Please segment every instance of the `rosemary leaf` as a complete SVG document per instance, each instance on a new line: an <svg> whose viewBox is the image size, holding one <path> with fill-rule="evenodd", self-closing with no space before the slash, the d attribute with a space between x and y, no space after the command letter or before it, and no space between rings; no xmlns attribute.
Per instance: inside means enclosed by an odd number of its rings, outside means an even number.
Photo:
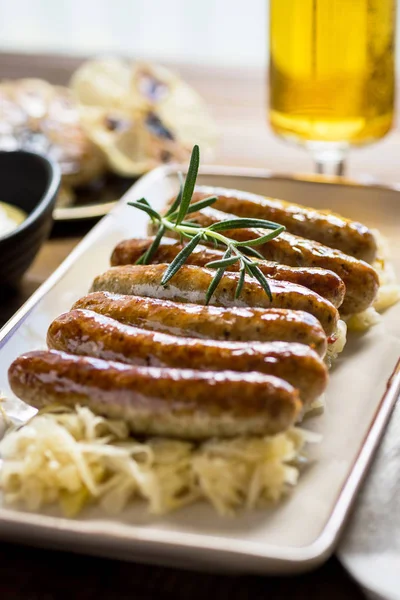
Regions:
<svg viewBox="0 0 400 600"><path fill-rule="evenodd" d="M265 260L265 257L260 253L253 248L249 247L243 247L243 253L244 251L246 255L258 258L258 259Z"/></svg>
<svg viewBox="0 0 400 600"><path fill-rule="evenodd" d="M208 197L198 201L190 205L188 209L187 214L193 213L201 210L213 204L217 201L217 197L215 196L211 196L213 197Z"/></svg>
<svg viewBox="0 0 400 600"><path fill-rule="evenodd" d="M136 201L142 204L146 204L145 205L151 208L151 206L147 199L143 197L140 199Z"/></svg>
<svg viewBox="0 0 400 600"><path fill-rule="evenodd" d="M178 193L174 201L167 212L166 211L165 217L169 217L174 213L176 212L180 204L182 199L183 189L183 177L181 172L178 172L178 177L180 181L180 188Z"/></svg>
<svg viewBox="0 0 400 600"><path fill-rule="evenodd" d="M205 304L208 305L214 292L219 284L224 274L226 267L220 267L217 271L208 288L206 293ZM224 254L223 259L227 259L231 257L232 251L229 246Z"/></svg>
<svg viewBox="0 0 400 600"><path fill-rule="evenodd" d="M213 204L217 199L217 197L209 197L201 200L192 204L189 206L187 211L186 216L192 213L196 212ZM177 210L176 212L170 214L168 218L172 219L176 218L177 214ZM182 220L181 225L183 222Z"/></svg>
<svg viewBox="0 0 400 600"><path fill-rule="evenodd" d="M271 240L276 237L285 230L285 226L280 226L279 229L275 229L274 231L271 231L267 234L254 239L242 241L235 241L234 243L236 247L244 246L248 247L257 246L265 243Z"/></svg>
<svg viewBox="0 0 400 600"><path fill-rule="evenodd" d="M183 244L186 238L190 240L197 235L197 231L195 230L191 231L193 232L180 232L179 235L180 243Z"/></svg>
<svg viewBox="0 0 400 600"><path fill-rule="evenodd" d="M270 288L269 283L267 279L256 264L252 263L253 264L247 264L246 267L250 275L254 276L259 282L263 288L267 295L270 301L272 302L272 294Z"/></svg>
<svg viewBox="0 0 400 600"><path fill-rule="evenodd" d="M218 269L207 290L206 295L205 304L208 305L214 292L219 284L221 279L223 276L225 271L225 267L220 267L222 268Z"/></svg>
<svg viewBox="0 0 400 600"><path fill-rule="evenodd" d="M214 268L227 267L232 265L236 263L241 258L238 256L232 256L234 257L230 257L223 259L210 262L205 265L207 268Z"/></svg>
<svg viewBox="0 0 400 600"><path fill-rule="evenodd" d="M166 285L168 282L183 265L201 240L202 236L201 232L193 237L189 243L183 247L183 248L173 260L168 267L165 272L161 280L161 285Z"/></svg>
<svg viewBox="0 0 400 600"><path fill-rule="evenodd" d="M257 228L283 231L282 226L276 223L267 220L252 218L237 218L235 219L229 219L212 224L209 228L212 231L222 231L232 229Z"/></svg>
<svg viewBox="0 0 400 600"><path fill-rule="evenodd" d="M149 264L152 258L157 250L164 235L165 231L165 226L161 225L151 245L144 253L136 262L136 264Z"/></svg>
<svg viewBox="0 0 400 600"><path fill-rule="evenodd" d="M245 279L245 275L246 271L244 264L240 270L240 274L239 279L235 292L235 299L238 299L242 290Z"/></svg>
<svg viewBox="0 0 400 600"><path fill-rule="evenodd" d="M178 215L176 221L176 225L179 225L184 219L187 213L193 194L198 172L200 158L199 147L197 144L193 148L188 171L186 177L184 187L183 186L182 199L179 208Z"/></svg>
<svg viewBox="0 0 400 600"><path fill-rule="evenodd" d="M145 203L140 201L130 201L132 202L128 202L128 205L139 209L147 213L152 219L153 220L160 221L161 219L161 215L156 211L146 202Z"/></svg>

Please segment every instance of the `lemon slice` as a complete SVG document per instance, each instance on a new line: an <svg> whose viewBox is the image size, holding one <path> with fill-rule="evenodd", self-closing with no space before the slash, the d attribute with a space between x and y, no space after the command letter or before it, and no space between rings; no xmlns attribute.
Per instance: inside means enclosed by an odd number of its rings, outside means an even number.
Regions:
<svg viewBox="0 0 400 600"><path fill-rule="evenodd" d="M137 176L160 164L170 162L186 162L194 143L200 144L203 155L210 157L217 138L216 126L208 113L204 102L198 94L169 69L144 63L133 65L113 59L106 59L85 62L72 77L71 87L80 105L81 120L87 135L105 154L110 170L125 176Z"/></svg>
<svg viewBox="0 0 400 600"><path fill-rule="evenodd" d="M140 63L133 69L132 80L132 91L146 96L147 101L163 123L174 133L181 144L190 149L197 143L200 147L203 154L212 154L218 138L216 126L208 111L206 104L198 93L170 70L159 66L154 66L144 63ZM152 91L145 94L146 89Z"/></svg>
<svg viewBox="0 0 400 600"><path fill-rule="evenodd" d="M109 168L122 176L138 176L165 162L185 162L189 155L189 150L179 144L173 139L160 137L158 129L154 134L154 127L149 127L149 122L156 123L156 127L163 127L154 120L153 113L143 114L134 114L116 110L110 111L96 107L84 107L81 113L84 126L90 139L103 151L107 158Z"/></svg>
<svg viewBox="0 0 400 600"><path fill-rule="evenodd" d="M74 92L79 102L84 105L95 106L102 106L108 108L118 108L128 103L126 96L129 92L129 88L131 75L131 70L128 63L117 59L105 59L103 60L87 61L77 69L73 75L70 82L70 87Z"/></svg>

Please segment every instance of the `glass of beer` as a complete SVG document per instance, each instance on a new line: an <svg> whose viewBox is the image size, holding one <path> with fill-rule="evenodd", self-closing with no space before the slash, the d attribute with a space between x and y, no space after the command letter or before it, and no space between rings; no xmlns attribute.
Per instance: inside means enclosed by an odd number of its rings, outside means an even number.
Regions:
<svg viewBox="0 0 400 600"><path fill-rule="evenodd" d="M394 109L394 40L396 16L396 0L270 0L270 121L273 131L280 136L302 145L311 152L315 160L317 173L343 174L345 157L350 146L366 144L379 140L391 129Z"/></svg>

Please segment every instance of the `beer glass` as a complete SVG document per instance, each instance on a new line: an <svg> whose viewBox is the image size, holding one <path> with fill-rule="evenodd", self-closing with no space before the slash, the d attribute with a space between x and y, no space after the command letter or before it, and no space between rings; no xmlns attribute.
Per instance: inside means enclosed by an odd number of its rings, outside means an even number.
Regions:
<svg viewBox="0 0 400 600"><path fill-rule="evenodd" d="M312 153L318 173L343 174L345 157L350 146L370 143L382 138L392 127L394 104L394 41L396 14L396 0L270 0L270 122L273 130L277 135L302 145Z"/></svg>

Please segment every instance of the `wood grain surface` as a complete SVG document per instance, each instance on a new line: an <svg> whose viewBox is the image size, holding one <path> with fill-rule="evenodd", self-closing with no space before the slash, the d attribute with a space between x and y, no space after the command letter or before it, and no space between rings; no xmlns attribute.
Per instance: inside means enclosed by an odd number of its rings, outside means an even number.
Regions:
<svg viewBox="0 0 400 600"><path fill-rule="evenodd" d="M66 598L71 600L143 598L193 598L270 598L274 600L282 598L340 600L364 598L358 587L353 583L335 558L330 559L324 566L313 573L293 578L232 577L195 573L151 566L145 566L46 550L42 550L0 542L0 599L48 600ZM176 67L183 77L201 93L207 102L220 130L219 148L214 162L221 164L266 167L279 172L310 172L312 168L311 160L303 150L287 145L273 136L266 123L265 73L258 71L206 70L200 65ZM42 248L34 264L17 290L0 289L0 321L2 325L54 270L77 244L85 232L85 228L54 236ZM348 176L367 181L375 180L392 183L400 181L400 171L398 164L400 133L396 128L386 139L373 146L352 151L349 162ZM67 83L71 73L81 61L77 58L0 54L0 78L41 77L58 84Z"/></svg>

